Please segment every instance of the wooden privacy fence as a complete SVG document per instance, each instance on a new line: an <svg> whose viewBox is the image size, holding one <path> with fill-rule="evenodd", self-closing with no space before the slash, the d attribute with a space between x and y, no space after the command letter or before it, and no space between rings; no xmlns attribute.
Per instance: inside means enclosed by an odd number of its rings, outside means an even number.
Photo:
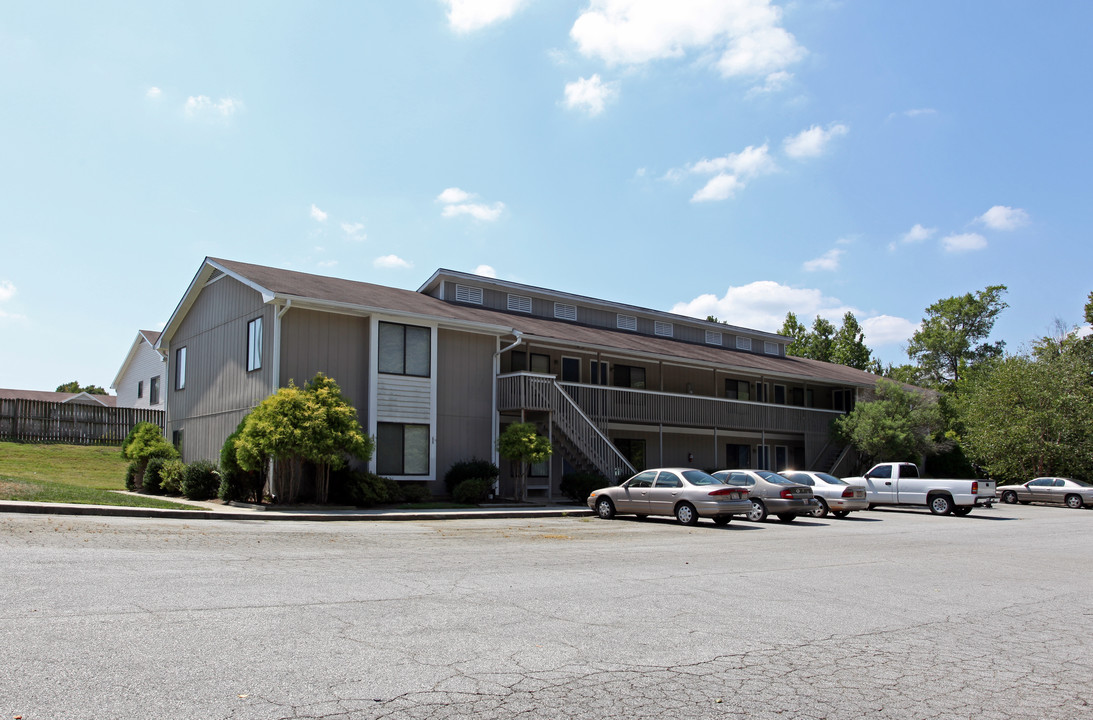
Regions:
<svg viewBox="0 0 1093 720"><path fill-rule="evenodd" d="M165 412L161 410L107 407L75 403L65 403L20 399L0 399L0 440L47 443L120 445L138 422L151 422L165 428Z"/></svg>

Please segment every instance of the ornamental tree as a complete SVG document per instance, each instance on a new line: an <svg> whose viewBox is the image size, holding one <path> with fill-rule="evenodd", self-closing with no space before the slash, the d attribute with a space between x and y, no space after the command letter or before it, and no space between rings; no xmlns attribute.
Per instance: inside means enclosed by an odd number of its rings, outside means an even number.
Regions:
<svg viewBox="0 0 1093 720"><path fill-rule="evenodd" d="M143 486L143 477L149 461L155 457L169 459L178 457L178 451L164 438L162 429L156 423L146 422L136 423L123 443L121 453L124 458L136 463L134 479L134 486L137 491L141 490Z"/></svg>
<svg viewBox="0 0 1093 720"><path fill-rule="evenodd" d="M933 454L943 449L946 443L934 439L944 427L944 420L935 396L931 393L908 389L887 379L877 381L875 401L858 403L852 411L834 421L836 436L856 449L867 466L879 461L901 461L918 462L923 455Z"/></svg>
<svg viewBox="0 0 1093 720"><path fill-rule="evenodd" d="M549 439L539 434L535 423L525 422L509 424L498 438L498 451L501 456L515 463L517 468L516 487L516 499L522 502L527 500L527 476L530 465L546 460L553 454Z"/></svg>

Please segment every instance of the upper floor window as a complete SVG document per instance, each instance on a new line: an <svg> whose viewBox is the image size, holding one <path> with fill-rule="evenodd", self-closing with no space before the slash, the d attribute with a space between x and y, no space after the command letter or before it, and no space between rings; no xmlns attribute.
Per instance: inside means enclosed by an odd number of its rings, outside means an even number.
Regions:
<svg viewBox="0 0 1093 720"><path fill-rule="evenodd" d="M613 385L617 387L624 387L638 389L646 389L646 372L644 367L630 366L616 364L614 368L614 380Z"/></svg>
<svg viewBox="0 0 1093 720"><path fill-rule="evenodd" d="M181 390L185 388L186 380L186 369L187 347L181 347L176 352L176 363L175 376L176 380L175 387L176 390Z"/></svg>
<svg viewBox="0 0 1093 720"><path fill-rule="evenodd" d="M262 358L262 318L258 317L248 322L247 371L253 371L261 368Z"/></svg>
<svg viewBox="0 0 1093 720"><path fill-rule="evenodd" d="M550 374L550 356L546 354L530 353L530 368L528 364L528 353L524 351L513 351L511 355L511 372L517 372L530 371L536 373Z"/></svg>
<svg viewBox="0 0 1093 720"><path fill-rule="evenodd" d="M378 369L380 373L427 377L431 376L431 332L430 328L385 322L379 322Z"/></svg>

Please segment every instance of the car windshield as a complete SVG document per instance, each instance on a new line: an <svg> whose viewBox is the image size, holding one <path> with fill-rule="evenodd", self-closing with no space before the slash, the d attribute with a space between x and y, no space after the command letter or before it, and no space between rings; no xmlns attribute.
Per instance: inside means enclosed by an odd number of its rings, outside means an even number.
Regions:
<svg viewBox="0 0 1093 720"><path fill-rule="evenodd" d="M848 483L836 477L826 473L815 473L816 477L820 478L824 482L828 484L837 485L847 485Z"/></svg>
<svg viewBox="0 0 1093 720"><path fill-rule="evenodd" d="M701 471L693 470L684 470L681 474L688 483L697 486L718 485L725 484L721 480Z"/></svg>
<svg viewBox="0 0 1093 720"><path fill-rule="evenodd" d="M797 484L785 477L773 472L760 470L754 472L768 482L783 485L792 485Z"/></svg>

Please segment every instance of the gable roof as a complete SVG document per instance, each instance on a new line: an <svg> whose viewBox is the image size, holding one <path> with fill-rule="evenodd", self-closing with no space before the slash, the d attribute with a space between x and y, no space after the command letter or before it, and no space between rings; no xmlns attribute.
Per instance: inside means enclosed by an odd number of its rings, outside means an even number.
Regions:
<svg viewBox="0 0 1093 720"><path fill-rule="evenodd" d="M77 393L10 389L0 388L0 399L23 400L64 403L96 404L107 407L116 407L116 396L110 395L100 395L83 392Z"/></svg>
<svg viewBox="0 0 1093 720"><path fill-rule="evenodd" d="M161 335L160 331L142 330L138 330L138 334L131 345L124 361L118 372L109 387L116 390L120 384L123 377L138 354L143 346L147 345L151 350L156 351L157 343Z"/></svg>
<svg viewBox="0 0 1093 720"><path fill-rule="evenodd" d="M723 347L685 342L678 340L481 307L449 303L421 292L216 258L206 258L159 338L158 347L167 345L204 285L220 274L225 274L261 293L265 302L283 304L291 301L292 306L365 315L374 312L437 322L440 326L466 329L501 336L518 336L532 344L577 348L592 352L643 356L653 361L718 368L726 372L739 371L793 379L873 387L879 376L849 367L804 358L761 355Z"/></svg>

